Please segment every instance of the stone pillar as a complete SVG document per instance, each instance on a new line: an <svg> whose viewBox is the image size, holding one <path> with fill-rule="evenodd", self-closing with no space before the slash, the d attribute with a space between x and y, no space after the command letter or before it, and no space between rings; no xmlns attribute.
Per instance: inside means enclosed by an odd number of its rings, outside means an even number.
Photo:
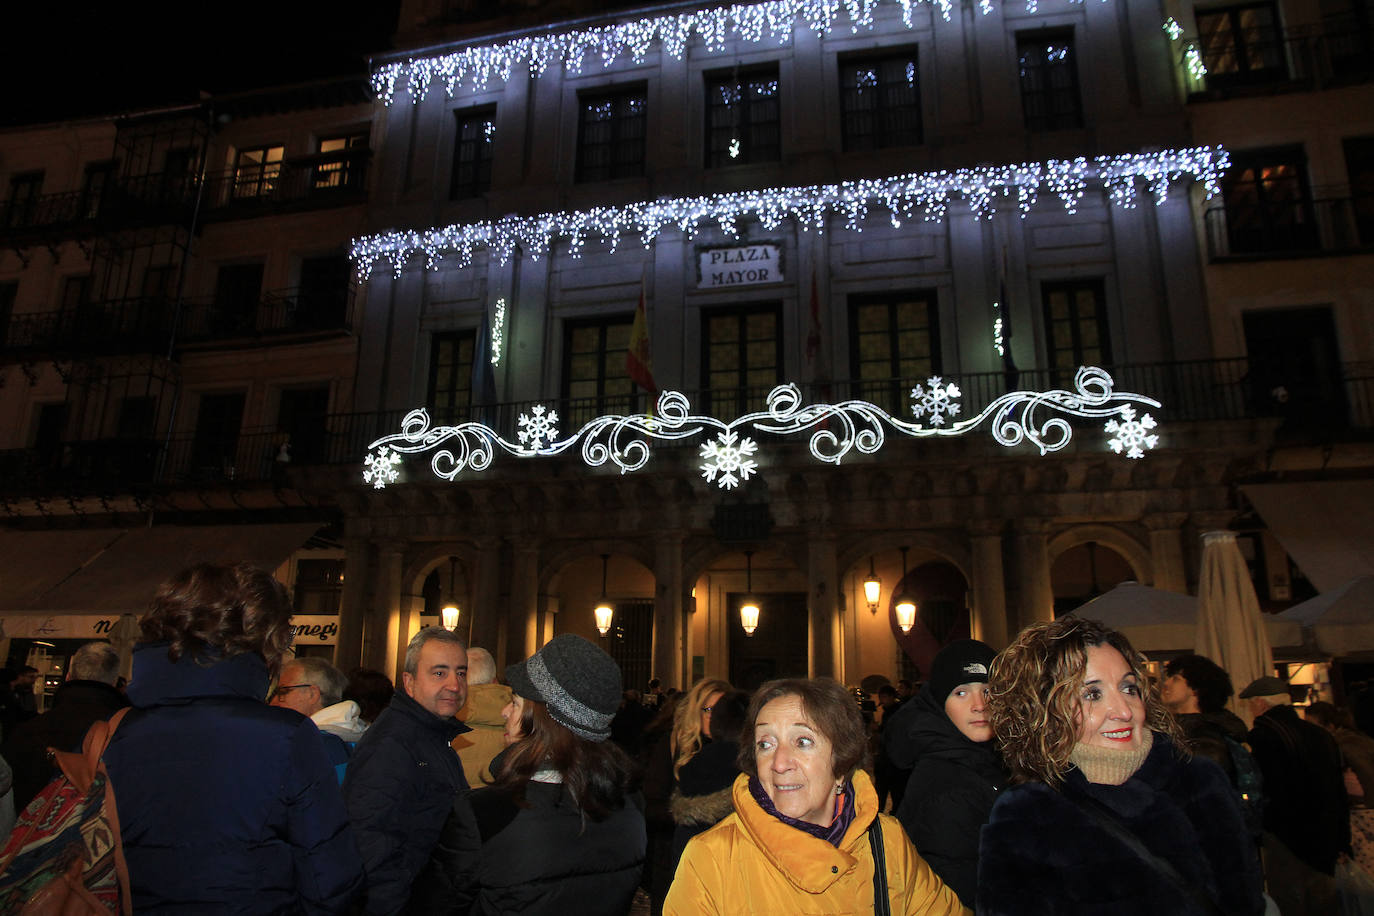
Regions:
<svg viewBox="0 0 1374 916"><path fill-rule="evenodd" d="M484 538L479 540L476 546L472 588L473 602L470 635L471 644L488 649L492 654L499 671L507 662L499 647L499 637L505 610L499 601L500 541L495 538Z"/></svg>
<svg viewBox="0 0 1374 916"><path fill-rule="evenodd" d="M808 544L808 601L810 642L809 647L809 670L812 677L826 676L833 677L839 672L838 646L838 576L835 537L812 537Z"/></svg>
<svg viewBox="0 0 1374 916"><path fill-rule="evenodd" d="M652 675L660 678L665 685L687 686L684 682L686 674L681 667L684 639L683 600L682 539L680 535L673 534L660 536L656 541L654 567L655 585L652 663Z"/></svg>
<svg viewBox="0 0 1374 916"><path fill-rule="evenodd" d="M542 646L538 600L539 578L539 549L536 543L526 542L514 546L509 609L505 616L508 622L507 652L519 652L518 656L508 657L507 664L532 656ZM553 634L544 634L545 639Z"/></svg>
<svg viewBox="0 0 1374 916"><path fill-rule="evenodd" d="M398 684L398 670L394 663L394 649L400 637L401 587L405 545L400 542L387 542L379 546L379 569L371 609L365 629L365 666L384 672Z"/></svg>
<svg viewBox="0 0 1374 916"><path fill-rule="evenodd" d="M1018 597L1015 618L1017 631L1033 623L1053 620L1053 595L1047 546L1047 523L1042 519L1029 518L1017 521L1015 534L1017 587Z"/></svg>
<svg viewBox="0 0 1374 916"><path fill-rule="evenodd" d="M345 549L345 565L338 634L334 657L334 665L345 673L362 665L363 653L364 624L368 605L368 591L371 551L367 539L360 537L345 537L343 541Z"/></svg>
<svg viewBox="0 0 1374 916"><path fill-rule="evenodd" d="M1002 523L990 523L975 526L971 538L972 555L971 574L971 625L973 637L999 650L1009 643L1009 624L1003 563Z"/></svg>
<svg viewBox="0 0 1374 916"><path fill-rule="evenodd" d="M394 664L396 673L394 683L401 684L401 674L404 669L405 658L410 639L421 629L419 619L423 606L423 596L410 591L407 583L403 583L403 591L398 595L397 634L395 639Z"/></svg>
<svg viewBox="0 0 1374 916"><path fill-rule="evenodd" d="M1187 576L1183 548L1183 528L1187 518L1187 512L1152 513L1143 517L1142 522L1148 530L1152 564L1152 582L1146 583L1160 589L1187 594Z"/></svg>

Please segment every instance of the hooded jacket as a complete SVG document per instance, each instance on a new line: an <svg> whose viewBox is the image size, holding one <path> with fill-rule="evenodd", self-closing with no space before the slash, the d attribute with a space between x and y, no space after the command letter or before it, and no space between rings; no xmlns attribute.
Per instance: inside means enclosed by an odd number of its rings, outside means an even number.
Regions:
<svg viewBox="0 0 1374 916"><path fill-rule="evenodd" d="M455 718L442 718L416 702L404 689L398 686L391 702L361 738L349 763L342 789L366 873L365 913L374 914L401 913L410 897L412 883L430 857L456 793L468 787L459 758L449 744L456 736L469 730Z"/></svg>
<svg viewBox="0 0 1374 916"><path fill-rule="evenodd" d="M867 830L877 817L884 841L890 906L894 916L937 916L969 913L920 857L895 819L878 813L877 795L869 776L861 770L854 773L855 816L838 847L796 829L764 811L752 797L747 773L738 776L733 787L735 813L688 843L664 906L664 916L687 916L691 914L829 914L833 916L873 913L874 864Z"/></svg>
<svg viewBox="0 0 1374 916"><path fill-rule="evenodd" d="M468 784L475 787L491 783L490 763L505 747L505 720L501 710L511 702L512 692L510 687L495 683L469 686L465 707L458 713L458 719L472 730L457 736L452 743L461 761Z"/></svg>
<svg viewBox="0 0 1374 916"><path fill-rule="evenodd" d="M1152 747L1137 772L1120 786L1091 784L1076 767L1069 770L1059 791L1038 780L1013 786L1002 792L982 833L977 908L979 916L1019 916L1100 914L1116 916L1205 916L1200 906L1087 813L1073 798L1087 794L1101 802L1155 855L1169 862L1182 876L1209 895L1222 912L1232 916L1258 916L1265 911L1258 854L1244 826L1240 804L1225 774L1212 761L1197 757L1180 760L1168 736L1154 732Z"/></svg>
<svg viewBox="0 0 1374 916"><path fill-rule="evenodd" d="M128 694L135 708L119 726L103 756L115 795L135 912L256 913L344 913L361 885L361 867L336 780L315 725L295 711L265 704L270 676L261 656L243 654L206 663L185 654L175 662L168 660L166 642L137 646Z"/></svg>
<svg viewBox="0 0 1374 916"><path fill-rule="evenodd" d="M321 731L335 735L349 746L350 752L368 728L368 724L360 718L360 708L354 700L346 700L326 707L312 714L311 719Z"/></svg>
<svg viewBox="0 0 1374 916"><path fill-rule="evenodd" d="M934 698L928 682L911 702L915 708L906 722L910 726L906 739L916 759L897 816L920 855L966 905L973 906L977 886L979 836L1000 791L1006 785L1009 776L991 742L974 743L957 729Z"/></svg>

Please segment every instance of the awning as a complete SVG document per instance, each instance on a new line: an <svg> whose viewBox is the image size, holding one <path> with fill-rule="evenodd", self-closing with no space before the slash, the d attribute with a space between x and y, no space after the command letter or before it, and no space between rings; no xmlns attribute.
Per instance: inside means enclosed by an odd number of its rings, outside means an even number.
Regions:
<svg viewBox="0 0 1374 916"><path fill-rule="evenodd" d="M142 613L159 584L178 570L198 562L228 563L246 561L272 571L322 527L319 523L218 526L169 526L91 531L9 531L0 533L0 613Z"/></svg>
<svg viewBox="0 0 1374 916"><path fill-rule="evenodd" d="M1330 591L1359 576L1374 574L1374 480L1308 482L1244 485L1241 489L1274 535L1320 593Z"/></svg>

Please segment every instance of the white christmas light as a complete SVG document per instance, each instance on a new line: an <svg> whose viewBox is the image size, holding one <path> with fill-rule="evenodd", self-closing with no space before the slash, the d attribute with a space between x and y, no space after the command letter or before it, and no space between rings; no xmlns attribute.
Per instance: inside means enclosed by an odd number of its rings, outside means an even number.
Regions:
<svg viewBox="0 0 1374 916"><path fill-rule="evenodd" d="M1006 201L1013 200L1024 217L1044 190L1058 196L1068 211L1074 213L1091 182L1106 190L1113 205L1134 207L1138 180L1150 188L1157 204L1163 202L1171 185L1185 179L1201 182L1208 200L1220 192L1219 178L1229 165L1228 153L1219 146L1064 160L917 173L823 185L788 187L639 202L580 211L546 213L428 229L390 231L353 240L350 255L363 279L369 278L377 261L388 262L398 277L414 255L423 254L427 268L436 269L443 256L456 254L459 267L467 267L478 249L488 249L505 265L517 247L536 260L557 240L568 240L571 255L576 258L589 236L598 236L615 251L623 235L636 234L646 250L662 229L671 228L692 236L710 221L735 238L740 220L755 219L768 231L793 218L804 231L823 231L830 216L843 217L846 230L859 231L871 205L884 207L893 228L920 214L927 222L943 219L952 200L966 201L976 218L988 218Z"/></svg>
<svg viewBox="0 0 1374 916"><path fill-rule="evenodd" d="M495 307L495 312L491 328L491 351L490 362L493 367L499 366L502 350L506 312L506 303L504 298L498 298Z"/></svg>
<svg viewBox="0 0 1374 916"><path fill-rule="evenodd" d="M1196 43L1192 43L1185 49L1185 56L1186 64L1190 74L1195 80L1199 80L1206 75L1208 71L1204 63L1199 49Z"/></svg>
<svg viewBox="0 0 1374 916"><path fill-rule="evenodd" d="M1030 441L1043 455L1066 447L1073 431L1065 417L1107 418L1108 446L1115 452L1136 459L1157 445L1156 422L1148 413L1137 419L1136 406L1161 407L1159 402L1145 395L1114 391L1111 375L1098 367L1079 367L1072 390L1013 391L996 398L973 417L957 422L959 387L935 376L913 390L913 411L924 423L899 420L869 401L849 400L834 404L803 404L797 385L780 385L769 394L765 408L730 421L691 413L688 400L681 392L664 391L652 414L606 415L590 421L566 439L558 439L555 414L541 405L520 416L517 443L478 421L434 427L425 409L412 410L403 420L401 432L380 438L370 445L362 479L380 489L397 480L398 455L434 452L429 465L436 477L452 481L465 469L481 471L490 465L497 448L517 457L533 458L557 456L579 444L584 463L593 468L612 462L622 474L639 470L649 461L652 441L677 441L708 433L713 437L700 447L702 477L726 490L756 475L758 442L741 430L783 435L811 430L808 449L817 460L838 465L852 451L873 455L885 445L887 429L912 438L949 437L970 433L990 418L993 440L1007 447ZM1038 414L1043 408L1062 414L1042 420Z"/></svg>
<svg viewBox="0 0 1374 916"><path fill-rule="evenodd" d="M1177 41L1183 33L1183 28L1174 17L1169 17L1163 25L1163 29L1169 37L1171 41Z"/></svg>
<svg viewBox="0 0 1374 916"><path fill-rule="evenodd" d="M993 325L993 346L998 356L1001 357L1005 355L1003 332L1003 323L1000 313L1000 304L994 301L993 306L994 313L997 313Z"/></svg>
<svg viewBox="0 0 1374 916"><path fill-rule="evenodd" d="M442 84L450 99L464 83L479 91L493 79L508 80L517 69L526 68L533 79L541 76L555 63L571 74L580 73L588 56L597 57L606 69L624 56L638 66L655 44L674 59L682 60L692 36L699 37L709 52L723 49L730 40L759 43L766 37L783 46L792 40L794 28L801 23L823 38L837 28L842 9L851 34L872 27L875 8L881 3L900 5L904 28L913 29L912 10L917 3L934 3L944 21L951 21L953 0L769 0L761 3L726 6L610 24L528 36L494 44L476 45L445 53L388 63L372 72L372 89L383 104L390 107L401 84L415 104L424 98L435 84ZM992 12L992 0L979 0L982 15ZM1027 0L1027 12L1037 12L1037 0Z"/></svg>

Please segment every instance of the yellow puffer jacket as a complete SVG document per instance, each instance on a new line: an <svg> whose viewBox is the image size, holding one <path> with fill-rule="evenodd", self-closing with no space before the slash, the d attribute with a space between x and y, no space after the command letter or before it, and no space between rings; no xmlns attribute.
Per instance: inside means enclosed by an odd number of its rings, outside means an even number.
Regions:
<svg viewBox="0 0 1374 916"><path fill-rule="evenodd" d="M876 816L880 819L886 859L890 903L893 916L972 916L949 887L945 886L916 851L897 820L878 813L877 795L867 774L859 770L854 777L856 815L838 848L778 820L758 806L749 790L749 776L741 774L732 786L735 812L709 830L693 838L687 845L665 903L664 916L694 916L698 914L832 914L873 914L873 859L866 830Z"/></svg>

